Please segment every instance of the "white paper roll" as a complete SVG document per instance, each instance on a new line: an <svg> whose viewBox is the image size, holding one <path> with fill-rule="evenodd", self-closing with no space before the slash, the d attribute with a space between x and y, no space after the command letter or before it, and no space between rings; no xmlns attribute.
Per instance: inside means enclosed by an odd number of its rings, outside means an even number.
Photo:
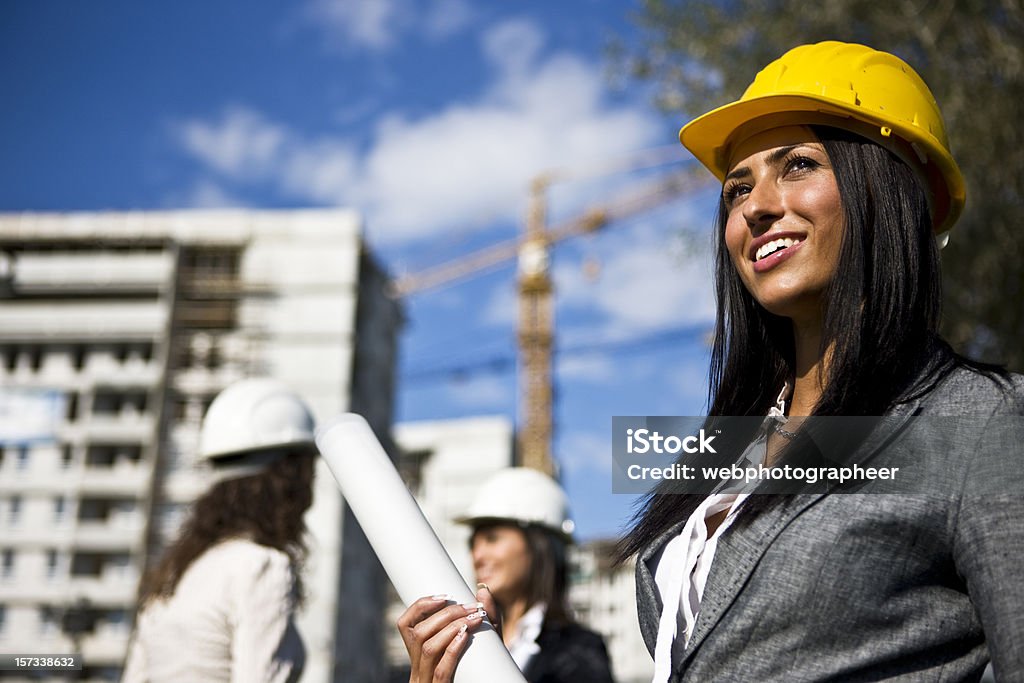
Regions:
<svg viewBox="0 0 1024 683"><path fill-rule="evenodd" d="M359 522L381 563L406 606L421 597L448 593L462 605L476 601L474 593L465 582L411 495L370 427L360 415L349 413L340 416L316 431L316 443L339 485L343 496ZM460 662L455 677L455 683L526 683L524 678L491 625L486 623L475 632Z"/></svg>

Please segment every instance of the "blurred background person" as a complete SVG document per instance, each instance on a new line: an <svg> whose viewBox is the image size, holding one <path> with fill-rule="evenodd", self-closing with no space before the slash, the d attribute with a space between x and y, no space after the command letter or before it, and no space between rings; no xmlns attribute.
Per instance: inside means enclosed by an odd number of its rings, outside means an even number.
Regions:
<svg viewBox="0 0 1024 683"><path fill-rule="evenodd" d="M569 514L567 493L553 480L539 471L525 468L509 468L490 477L481 488L465 516L456 520L471 526L470 549L477 580L490 590L501 612L503 641L530 683L569 683L574 682L603 683L612 681L610 662L602 636L574 622L566 597L568 573L567 553L574 526Z"/></svg>
<svg viewBox="0 0 1024 683"><path fill-rule="evenodd" d="M301 569L306 555L303 515L311 504L315 456L313 415L303 400L282 383L268 379L245 379L230 386L215 398L204 419L200 440L200 458L208 463L215 483L195 503L178 536L142 582L135 634L128 654L123 681L127 683L178 681L234 682L290 682L300 679L306 653L293 619L302 599Z"/></svg>

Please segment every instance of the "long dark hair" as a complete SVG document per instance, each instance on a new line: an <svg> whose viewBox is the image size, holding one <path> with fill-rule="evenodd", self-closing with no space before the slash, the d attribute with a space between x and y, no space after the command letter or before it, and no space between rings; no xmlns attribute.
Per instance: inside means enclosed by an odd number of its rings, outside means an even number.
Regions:
<svg viewBox="0 0 1024 683"><path fill-rule="evenodd" d="M489 522L474 527L470 542L471 549L473 540L477 533L496 526L512 528L522 533L530 556L531 563L526 592L527 609L541 602L546 603L545 623L565 625L573 622L567 598L568 562L566 541L547 530L535 525L521 525L514 522Z"/></svg>
<svg viewBox="0 0 1024 683"><path fill-rule="evenodd" d="M312 452L302 451L285 454L258 474L222 481L214 485L202 496L194 502L177 538L167 549L159 562L146 575L141 583L139 604L144 605L151 600L171 596L187 568L209 548L224 540L232 538L247 538L258 544L277 549L287 555L295 568L301 567L308 552L303 537L305 530L303 515L312 503L312 484L315 461ZM296 590L300 603L303 594L301 578L296 571Z"/></svg>
<svg viewBox="0 0 1024 683"><path fill-rule="evenodd" d="M832 353L822 379L823 392L812 414L822 416L881 416L895 405L925 392L959 364L973 365L954 353L937 335L941 304L940 261L926 194L911 168L886 148L845 130L823 126L811 126L830 160L840 194L845 228L840 249L841 274L833 279L823 295L823 326L820 351ZM709 403L711 416L764 416L794 369L794 342L791 321L767 312L746 289L731 262L723 235L728 212L720 199L716 221L716 285L717 313L710 372ZM662 486L641 502L632 529L619 542L619 556L623 559L639 551L673 525L689 516L704 496L668 493L670 486ZM780 501L777 496L753 496L740 508L738 523Z"/></svg>
<svg viewBox="0 0 1024 683"><path fill-rule="evenodd" d="M568 568L566 543L550 532L535 526L529 526L524 531L533 562L528 592L528 601L531 606L539 602L546 603L545 621L549 623L565 624L571 622L570 612L567 601L567 582Z"/></svg>

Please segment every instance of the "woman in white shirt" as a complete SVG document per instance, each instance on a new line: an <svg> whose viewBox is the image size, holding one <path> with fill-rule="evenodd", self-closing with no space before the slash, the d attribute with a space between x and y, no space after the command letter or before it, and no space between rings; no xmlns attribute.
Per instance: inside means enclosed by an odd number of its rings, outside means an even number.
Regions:
<svg viewBox="0 0 1024 683"><path fill-rule="evenodd" d="M204 421L200 442L200 457L209 465L207 473L215 482L194 504L178 536L143 580L135 633L122 680L126 683L167 683L185 681L236 683L283 683L297 681L303 669L305 651L293 619L302 597L300 571L306 554L303 515L311 504L315 453L312 415L302 400L281 383L265 379L249 379L228 387L213 401Z"/></svg>

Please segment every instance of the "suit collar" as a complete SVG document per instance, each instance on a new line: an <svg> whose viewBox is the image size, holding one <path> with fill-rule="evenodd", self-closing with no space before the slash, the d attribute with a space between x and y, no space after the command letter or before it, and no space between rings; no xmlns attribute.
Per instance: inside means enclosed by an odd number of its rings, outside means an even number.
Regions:
<svg viewBox="0 0 1024 683"><path fill-rule="evenodd" d="M677 638L672 651L673 670L677 671L695 652L707 636L717 625L727 610L734 602L766 550L783 529L805 510L822 498L825 494L807 494L794 497L754 517L745 528L735 533L730 529L720 537L695 626L689 642L684 644L683 638Z"/></svg>
<svg viewBox="0 0 1024 683"><path fill-rule="evenodd" d="M642 636L648 649L653 656L657 639L658 624L663 605L659 591L655 582L652 568L656 566L661 553L667 543L681 532L686 520L684 519L671 526L640 552L636 562L636 587L638 607L638 620ZM652 605L655 609L644 608Z"/></svg>
<svg viewBox="0 0 1024 683"><path fill-rule="evenodd" d="M801 514L827 494L817 493L798 495L756 516L742 529L734 533L730 528L719 539L714 560L701 603L699 615L689 642L684 646L683 639L678 637L672 648L673 671L679 671L681 665L690 659L735 600L769 546L780 533ZM921 399L894 406L867 439L859 450L864 455L857 460L864 463L872 458L900 432L910 417L918 411ZM648 559L678 532L685 520L662 535L643 555ZM647 588L655 593L659 615L662 608L660 598L646 561L639 563L646 574ZM657 616L654 622L655 636L649 643L656 641Z"/></svg>

